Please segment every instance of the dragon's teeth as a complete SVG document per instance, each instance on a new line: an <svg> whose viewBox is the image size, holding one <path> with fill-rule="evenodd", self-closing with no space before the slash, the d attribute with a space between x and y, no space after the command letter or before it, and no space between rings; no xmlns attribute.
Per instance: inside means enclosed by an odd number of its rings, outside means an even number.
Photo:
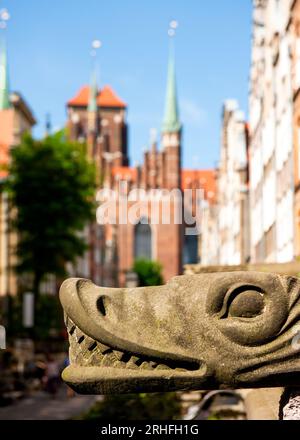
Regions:
<svg viewBox="0 0 300 440"><path fill-rule="evenodd" d="M113 361L113 367L116 368L121 368L121 369L125 368L126 364L123 364L125 363L118 360L117 359L114 363Z"/></svg>
<svg viewBox="0 0 300 440"><path fill-rule="evenodd" d="M121 360L124 354L123 352L117 350L113 350L113 352L115 356L118 360L119 361Z"/></svg>
<svg viewBox="0 0 300 440"><path fill-rule="evenodd" d="M163 364L159 364L156 368L156 370L168 370L171 368Z"/></svg>
<svg viewBox="0 0 300 440"><path fill-rule="evenodd" d="M143 357L139 357L125 351L115 350L108 346L93 339L85 334L74 324L66 314L65 321L68 332L70 334L71 358L71 363L78 364L102 366L103 367L113 367L117 369L147 370L150 371L156 370L161 371L171 370L172 368L164 364L149 360L150 361L143 360ZM176 368L174 365L174 369L179 372L186 372L186 370L181 368Z"/></svg>
<svg viewBox="0 0 300 440"><path fill-rule="evenodd" d="M130 360L128 362L127 361L126 368L131 369L137 369L139 368L136 363L136 362L139 358L135 356L131 356Z"/></svg>
<svg viewBox="0 0 300 440"><path fill-rule="evenodd" d="M94 340L88 336L87 335L83 335L85 336L85 344L88 348L94 341Z"/></svg>
<svg viewBox="0 0 300 440"><path fill-rule="evenodd" d="M76 329L76 325L68 318L68 322L67 329L70 335L73 335Z"/></svg>
<svg viewBox="0 0 300 440"><path fill-rule="evenodd" d="M102 359L100 365L103 366L111 366L113 365L115 361L115 357L113 353L111 352L112 353L105 354Z"/></svg>
<svg viewBox="0 0 300 440"><path fill-rule="evenodd" d="M89 341L89 343L88 350L90 351L94 351L97 347L97 342L93 340Z"/></svg>
<svg viewBox="0 0 300 440"><path fill-rule="evenodd" d="M149 362L145 361L140 365L139 369L146 370L152 370L152 368Z"/></svg>
<svg viewBox="0 0 300 440"><path fill-rule="evenodd" d="M70 335L73 335L76 329L76 326L74 325L70 327L69 331Z"/></svg>
<svg viewBox="0 0 300 440"><path fill-rule="evenodd" d="M111 348L101 343L98 343L98 346L101 352L104 353L109 350L111 350Z"/></svg>
<svg viewBox="0 0 300 440"><path fill-rule="evenodd" d="M150 361L149 364L153 370L154 369L156 368L158 364L156 362Z"/></svg>
<svg viewBox="0 0 300 440"><path fill-rule="evenodd" d="M97 348L92 351L90 356L89 361L91 365L100 365L101 361L102 360L104 356L102 355L98 349L99 348Z"/></svg>
<svg viewBox="0 0 300 440"><path fill-rule="evenodd" d="M67 329L69 330L74 327L76 328L75 324L74 323L68 316L67 314L65 317L65 321Z"/></svg>
<svg viewBox="0 0 300 440"><path fill-rule="evenodd" d="M77 342L83 337L84 337L84 334L76 327L75 331L75 335Z"/></svg>

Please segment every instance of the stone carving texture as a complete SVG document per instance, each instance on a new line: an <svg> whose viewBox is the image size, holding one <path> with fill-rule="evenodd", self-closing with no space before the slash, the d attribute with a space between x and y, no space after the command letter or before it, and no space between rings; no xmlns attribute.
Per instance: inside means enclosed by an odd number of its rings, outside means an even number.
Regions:
<svg viewBox="0 0 300 440"><path fill-rule="evenodd" d="M288 389L287 388L283 394L281 402L280 413L280 418L284 420L300 420L300 388L292 390Z"/></svg>
<svg viewBox="0 0 300 440"><path fill-rule="evenodd" d="M63 371L63 379L79 393L99 394L147 392L183 390L225 389L300 386L300 281L296 278L256 272L233 272L229 273L215 273L176 277L164 286L128 289L114 289L98 287L88 280L71 279L64 282L60 291L60 298L64 309L70 344L70 366Z"/></svg>

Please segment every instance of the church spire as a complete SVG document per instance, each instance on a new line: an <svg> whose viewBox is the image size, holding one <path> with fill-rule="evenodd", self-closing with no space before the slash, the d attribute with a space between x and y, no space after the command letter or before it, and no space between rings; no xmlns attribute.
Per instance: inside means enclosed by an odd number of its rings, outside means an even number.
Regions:
<svg viewBox="0 0 300 440"><path fill-rule="evenodd" d="M162 131L171 133L180 131L181 127L178 108L177 96L176 77L175 66L174 45L173 38L175 34L175 30L177 26L176 22L171 22L171 27L173 23L173 28L169 30L170 41L169 58L168 72L167 81L167 86L165 106L165 110L162 128Z"/></svg>
<svg viewBox="0 0 300 440"><path fill-rule="evenodd" d="M91 56L93 63L93 67L90 85L90 90L88 107L88 111L92 113L96 113L97 111L97 99L98 95L97 76L97 57L96 59L98 49L101 48L102 44L100 40L94 40L92 43L92 47Z"/></svg>
<svg viewBox="0 0 300 440"><path fill-rule="evenodd" d="M7 51L6 47L6 43L3 37L0 42L0 110L2 110L9 109L11 105L10 102L9 81L8 72Z"/></svg>
<svg viewBox="0 0 300 440"><path fill-rule="evenodd" d="M91 112L97 112L97 99L98 95L97 78L96 69L95 66L91 76L90 91L89 96L88 111Z"/></svg>

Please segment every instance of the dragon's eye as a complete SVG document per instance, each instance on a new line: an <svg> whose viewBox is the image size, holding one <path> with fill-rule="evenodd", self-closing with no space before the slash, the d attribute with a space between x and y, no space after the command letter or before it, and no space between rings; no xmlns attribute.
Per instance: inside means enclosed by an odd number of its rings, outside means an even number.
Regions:
<svg viewBox="0 0 300 440"><path fill-rule="evenodd" d="M236 291L232 292L231 299L233 295L232 301L228 305L228 316L232 317L251 318L255 317L262 314L265 308L264 297L261 291L253 286L244 288L246 290L236 289L240 291Z"/></svg>
<svg viewBox="0 0 300 440"><path fill-rule="evenodd" d="M274 339L284 327L289 315L289 298L281 277L272 274L247 272L249 273L234 273L214 275L207 297L206 304L206 311L209 318L213 321L215 326L229 339L244 346L258 346ZM287 323L285 328L289 328Z"/></svg>

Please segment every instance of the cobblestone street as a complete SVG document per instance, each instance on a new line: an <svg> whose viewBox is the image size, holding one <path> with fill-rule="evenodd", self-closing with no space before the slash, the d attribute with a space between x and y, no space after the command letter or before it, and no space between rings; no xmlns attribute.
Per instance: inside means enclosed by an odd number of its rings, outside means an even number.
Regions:
<svg viewBox="0 0 300 440"><path fill-rule="evenodd" d="M97 397L93 396L82 396L76 395L73 397L67 397L66 387L61 387L57 396L53 399L46 393L42 391L38 392L31 396L20 400L13 404L5 407L0 407L0 420L66 420L75 417L88 410L90 406L94 403Z"/></svg>

